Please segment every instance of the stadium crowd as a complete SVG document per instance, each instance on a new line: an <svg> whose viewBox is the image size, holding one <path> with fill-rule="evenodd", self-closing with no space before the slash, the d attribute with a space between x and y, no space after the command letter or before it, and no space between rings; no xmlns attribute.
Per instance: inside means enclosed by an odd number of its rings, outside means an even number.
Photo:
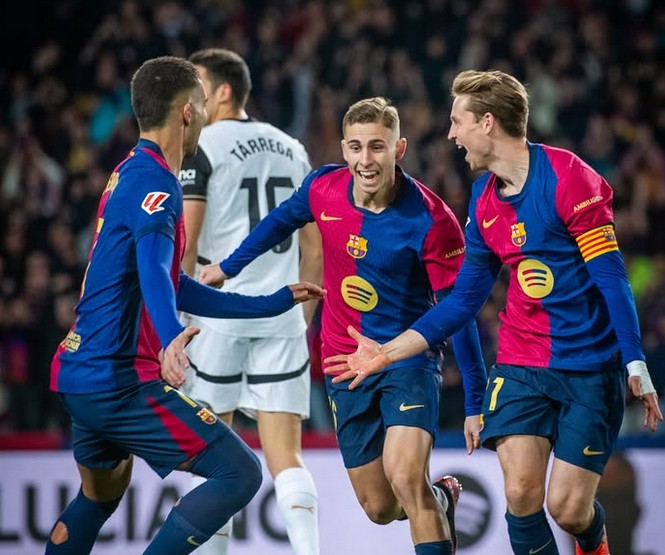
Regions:
<svg viewBox="0 0 665 555"><path fill-rule="evenodd" d="M95 3L55 0L41 15L48 31L18 49L16 56L0 66L0 430L67 430L68 423L47 386L50 358L73 321L73 312L91 241L97 202L115 162L134 146L137 134L129 98L129 78L143 60L163 54L186 56L196 49L218 45L239 52L249 63L254 85L249 114L280 127L306 144L313 167L342 157L339 144L343 109L358 98L379 95L391 98L402 114L402 133L411 143L403 166L443 197L463 224L472 176L447 136L451 78L460 69L503 69L527 83L531 98L530 139L574 149L614 187L617 237L627 262L638 307L649 368L661 398L665 397L665 4L654 0L337 0L244 1L228 0L107 0ZM461 379L452 355L447 359L441 410L441 427L460 429L464 418ZM498 322L495 315L506 290L498 287L478 318L487 362L493 361ZM642 409L638 402L627 411L623 433L640 433ZM1 29L5 41L17 39L19 30ZM321 380L320 365L315 364L313 378ZM19 11L36 6L29 0Z"/></svg>

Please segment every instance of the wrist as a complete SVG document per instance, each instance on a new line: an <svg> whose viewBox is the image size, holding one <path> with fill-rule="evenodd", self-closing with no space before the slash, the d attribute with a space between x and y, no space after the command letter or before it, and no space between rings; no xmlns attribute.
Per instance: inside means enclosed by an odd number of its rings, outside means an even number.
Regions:
<svg viewBox="0 0 665 555"><path fill-rule="evenodd" d="M655 393L655 389L651 380L646 363L641 360L633 360L626 365L627 370L630 377L638 377L640 381L640 395L646 395L651 393Z"/></svg>

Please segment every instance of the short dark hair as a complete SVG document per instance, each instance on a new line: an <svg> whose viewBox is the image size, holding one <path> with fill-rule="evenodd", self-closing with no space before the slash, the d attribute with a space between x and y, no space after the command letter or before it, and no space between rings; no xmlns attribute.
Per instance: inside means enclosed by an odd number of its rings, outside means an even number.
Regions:
<svg viewBox="0 0 665 555"><path fill-rule="evenodd" d="M195 88L200 81L200 77L194 65L185 59L171 56L164 56L148 60L134 73L131 83L131 92L132 106L141 131L150 131L161 127L165 124L175 98L181 93Z"/></svg>
<svg viewBox="0 0 665 555"><path fill-rule="evenodd" d="M189 57L189 61L206 69L214 92L221 84L227 84L231 86L232 92L232 101L235 108L244 108L250 93L252 85L249 69L243 58L235 52L227 49L219 48L210 48L196 51Z"/></svg>

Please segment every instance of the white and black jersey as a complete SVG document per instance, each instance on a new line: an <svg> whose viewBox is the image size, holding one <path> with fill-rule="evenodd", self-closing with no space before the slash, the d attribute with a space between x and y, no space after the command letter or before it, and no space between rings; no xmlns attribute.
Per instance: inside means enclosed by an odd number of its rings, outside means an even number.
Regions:
<svg viewBox="0 0 665 555"><path fill-rule="evenodd" d="M202 264L221 261L233 251L267 213L292 194L311 170L306 151L301 143L270 124L249 120L220 120L204 128L201 134L197 154L184 160L180 176L185 200L203 201L207 203L205 216L198 242L198 262ZM283 286L299 281L299 254L298 235L294 234L279 245L256 259L237 276L226 281L223 290L251 295L269 294ZM204 319L211 328L226 334L243 337L294 337L303 333L305 329L302 309L299 305L278 317L247 320Z"/></svg>

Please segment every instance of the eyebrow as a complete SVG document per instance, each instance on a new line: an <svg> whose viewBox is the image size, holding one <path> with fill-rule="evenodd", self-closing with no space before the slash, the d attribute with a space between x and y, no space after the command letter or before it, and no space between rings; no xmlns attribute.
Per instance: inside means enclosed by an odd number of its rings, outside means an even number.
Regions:
<svg viewBox="0 0 665 555"><path fill-rule="evenodd" d="M378 144L387 144L387 142L383 139L370 139L367 144L371 146ZM345 141L351 145L362 144L362 141L359 139L349 139Z"/></svg>

